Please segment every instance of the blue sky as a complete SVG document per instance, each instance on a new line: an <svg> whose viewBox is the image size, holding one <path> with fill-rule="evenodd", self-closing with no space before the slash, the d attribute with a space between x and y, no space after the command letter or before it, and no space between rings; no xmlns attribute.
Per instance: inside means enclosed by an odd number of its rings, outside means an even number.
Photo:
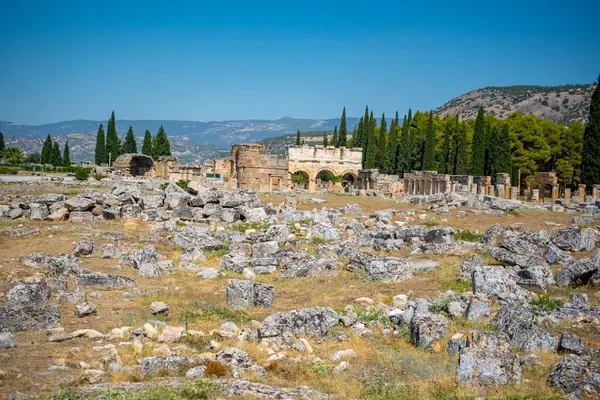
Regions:
<svg viewBox="0 0 600 400"><path fill-rule="evenodd" d="M118 119L172 119L209 120L292 117L305 118L338 118L345 104L349 115L360 116L366 103L377 113L433 108L469 90L491 85L593 83L600 72L600 1L509 0L492 2L476 1L266 1L90 1L0 0L0 120L36 124L74 119L106 120L114 108Z"/></svg>

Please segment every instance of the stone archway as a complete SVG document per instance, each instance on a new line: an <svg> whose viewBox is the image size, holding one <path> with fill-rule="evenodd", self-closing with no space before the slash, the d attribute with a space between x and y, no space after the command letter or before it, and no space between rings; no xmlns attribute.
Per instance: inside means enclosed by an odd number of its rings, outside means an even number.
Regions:
<svg viewBox="0 0 600 400"><path fill-rule="evenodd" d="M317 188L320 184L321 187L329 187L339 183L336 179L338 176L335 171L331 168L320 168L315 175L315 185Z"/></svg>
<svg viewBox="0 0 600 400"><path fill-rule="evenodd" d="M289 182L290 180L292 188L301 189L307 189L312 190L314 187L314 183L311 179L309 173L303 170L296 170L298 171L291 172ZM303 178L301 183L298 177Z"/></svg>
<svg viewBox="0 0 600 400"><path fill-rule="evenodd" d="M345 172L342 176L342 185L345 189L346 193L347 192L354 187L355 187L357 180L357 176L354 172L348 171L349 172Z"/></svg>

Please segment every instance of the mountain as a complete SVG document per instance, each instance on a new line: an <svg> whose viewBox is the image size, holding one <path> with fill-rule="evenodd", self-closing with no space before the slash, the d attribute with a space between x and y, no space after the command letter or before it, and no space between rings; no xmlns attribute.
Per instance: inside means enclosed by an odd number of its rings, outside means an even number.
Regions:
<svg viewBox="0 0 600 400"><path fill-rule="evenodd" d="M574 120L587 122L591 98L595 85L564 85L562 86L523 86L489 87L472 91L455 98L434 110L434 113L444 116L448 114L455 115L459 114L462 119L475 119L480 105L485 108L486 113L500 118L504 118L513 112L520 111L525 114L532 114L537 117L565 124Z"/></svg>
<svg viewBox="0 0 600 400"><path fill-rule="evenodd" d="M298 129L304 132L308 131L331 130L340 123L340 119L297 119L288 117L274 120L207 121L137 120L116 120L117 132L124 135L131 125L137 135L142 135L147 128L155 135L158 129L162 125L170 138L176 138L194 143L201 143L226 148L237 143L255 142L262 139L287 134L295 134ZM41 125L21 125L10 122L0 121L0 131L6 136L14 136L30 138L36 138L45 137L48 133L52 136L71 134L95 134L100 123L107 125L107 121L75 120ZM358 123L358 118L348 118L347 123L351 130L354 125Z"/></svg>
<svg viewBox="0 0 600 400"><path fill-rule="evenodd" d="M172 153L183 163L200 163L207 159L226 156L230 154L230 149L217 147L211 145L195 143L175 137L170 137ZM86 133L70 133L66 134L52 136L53 140L57 141L63 150L65 141L69 140L69 145L71 160L76 162L83 161L93 161L96 141L96 134ZM46 137L18 136L5 136L5 141L7 146L18 146L28 153L40 152L44 141ZM140 152L143 141L143 136L136 136L137 148ZM124 137L121 137L121 142L124 142Z"/></svg>

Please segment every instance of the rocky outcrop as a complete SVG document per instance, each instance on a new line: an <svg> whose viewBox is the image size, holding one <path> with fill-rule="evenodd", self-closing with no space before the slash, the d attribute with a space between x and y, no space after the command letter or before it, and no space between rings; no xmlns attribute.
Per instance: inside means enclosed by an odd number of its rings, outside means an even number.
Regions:
<svg viewBox="0 0 600 400"><path fill-rule="evenodd" d="M330 328L338 325L340 317L334 310L328 307L313 307L309 308L276 313L266 318L259 329L258 333L260 338L277 338L289 343L294 339L302 337L320 337L326 335Z"/></svg>
<svg viewBox="0 0 600 400"><path fill-rule="evenodd" d="M270 308L273 302L275 290L275 286L271 285L242 280L235 279L230 281L226 288L226 300L228 306L236 308L246 308L253 307Z"/></svg>
<svg viewBox="0 0 600 400"><path fill-rule="evenodd" d="M561 392L570 398L592 399L596 399L600 398L600 368L596 360L590 356L581 356L574 354L570 354L555 364L548 379L548 384Z"/></svg>

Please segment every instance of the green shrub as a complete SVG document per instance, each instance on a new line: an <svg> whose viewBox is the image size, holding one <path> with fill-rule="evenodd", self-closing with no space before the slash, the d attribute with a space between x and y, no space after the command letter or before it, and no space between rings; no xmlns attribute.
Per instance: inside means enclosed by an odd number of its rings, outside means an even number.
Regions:
<svg viewBox="0 0 600 400"><path fill-rule="evenodd" d="M75 176L76 180L83 181L88 180L90 175L91 169L89 168L77 168L75 171Z"/></svg>
<svg viewBox="0 0 600 400"><path fill-rule="evenodd" d="M433 221L425 221L421 224L427 227L428 228L434 227L438 225L437 222Z"/></svg>
<svg viewBox="0 0 600 400"><path fill-rule="evenodd" d="M217 383L207 380L202 380L194 383L177 387L158 386L141 391L132 391L111 389L101 395L108 400L190 400L209 399L219 392L219 388Z"/></svg>
<svg viewBox="0 0 600 400"><path fill-rule="evenodd" d="M505 211L505 215L511 215L517 217L521 216L521 213L515 209L513 209Z"/></svg>
<svg viewBox="0 0 600 400"><path fill-rule="evenodd" d="M320 360L319 360L314 363L313 364L311 368L314 373L318 376L325 376L329 375L333 372L333 368L325 363L324 361Z"/></svg>
<svg viewBox="0 0 600 400"><path fill-rule="evenodd" d="M313 244L317 245L317 246L321 244L329 243L330 241L319 236L313 236L312 239Z"/></svg>
<svg viewBox="0 0 600 400"><path fill-rule="evenodd" d="M456 240L460 240L470 242L480 242L483 236L483 234L482 234L468 230L461 230L454 233L454 237Z"/></svg>
<svg viewBox="0 0 600 400"><path fill-rule="evenodd" d="M546 294L541 295L530 303L531 304L538 307L546 312L550 312L554 310L558 309L564 306L564 302L562 299L558 299L552 298Z"/></svg>

